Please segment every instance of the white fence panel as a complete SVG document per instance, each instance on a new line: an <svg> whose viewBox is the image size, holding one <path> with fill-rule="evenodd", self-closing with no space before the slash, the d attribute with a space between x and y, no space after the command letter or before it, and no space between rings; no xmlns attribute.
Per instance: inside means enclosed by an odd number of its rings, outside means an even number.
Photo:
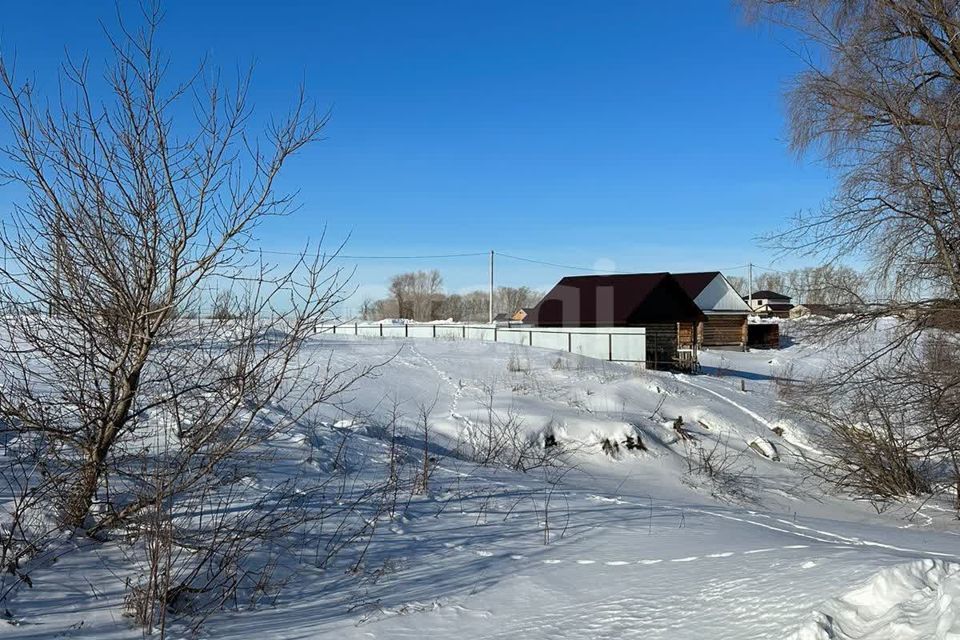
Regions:
<svg viewBox="0 0 960 640"><path fill-rule="evenodd" d="M462 338L464 335L464 330L463 326L457 325L434 325L436 332L436 337L441 338Z"/></svg>
<svg viewBox="0 0 960 640"><path fill-rule="evenodd" d="M356 334L363 336L382 336L380 325L356 325Z"/></svg>
<svg viewBox="0 0 960 640"><path fill-rule="evenodd" d="M423 325L407 324L409 337L422 338L430 338L434 337L435 325Z"/></svg>
<svg viewBox="0 0 960 640"><path fill-rule="evenodd" d="M444 324L349 323L340 325L320 325L317 332L372 337L397 338L408 338L465 339L481 341L491 341L556 350L606 360L634 362L644 362L646 358L646 337L644 328L597 328L581 327L559 328L529 327L496 327L488 325Z"/></svg>
<svg viewBox="0 0 960 640"><path fill-rule="evenodd" d="M497 333L497 342L529 346L530 340L531 332L525 330L503 329L499 329Z"/></svg>
<svg viewBox="0 0 960 640"><path fill-rule="evenodd" d="M611 334L611 341L612 345L611 350L613 360L644 362L646 359L646 354L645 335L639 340L627 335L619 334Z"/></svg>
<svg viewBox="0 0 960 640"><path fill-rule="evenodd" d="M564 351L568 351L571 334L566 332L563 333L551 331L533 331L531 334L531 346Z"/></svg>
<svg viewBox="0 0 960 640"><path fill-rule="evenodd" d="M493 327L466 326L465 330L466 338L468 339L484 341L496 341L498 331Z"/></svg>
<svg viewBox="0 0 960 640"><path fill-rule="evenodd" d="M580 334L570 334L571 347L570 352L590 357L604 359L613 359L610 347L611 340L611 334L590 334L580 333ZM634 336L626 336L630 339Z"/></svg>

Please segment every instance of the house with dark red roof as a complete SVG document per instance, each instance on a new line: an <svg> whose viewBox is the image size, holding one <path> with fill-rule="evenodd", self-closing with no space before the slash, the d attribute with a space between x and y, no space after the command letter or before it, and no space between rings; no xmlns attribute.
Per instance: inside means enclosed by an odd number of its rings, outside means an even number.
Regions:
<svg viewBox="0 0 960 640"><path fill-rule="evenodd" d="M706 316L675 277L668 273L649 273L566 277L560 280L526 316L525 323L543 327L644 327L646 335L647 364L654 367L692 364L696 362L697 328Z"/></svg>

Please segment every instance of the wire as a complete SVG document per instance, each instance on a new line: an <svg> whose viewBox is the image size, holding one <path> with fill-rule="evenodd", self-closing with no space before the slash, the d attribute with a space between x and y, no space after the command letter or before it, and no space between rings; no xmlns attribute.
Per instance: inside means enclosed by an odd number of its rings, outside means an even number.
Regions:
<svg viewBox="0 0 960 640"><path fill-rule="evenodd" d="M768 271L772 271L777 273L786 274L790 271L786 271L769 266L757 265L753 266Z"/></svg>
<svg viewBox="0 0 960 640"><path fill-rule="evenodd" d="M361 255L333 254L327 257L331 259L387 259L391 260L412 259L431 259L454 258L487 256L490 252L474 252L470 253L441 254L425 255ZM304 255L304 252L284 251L267 249L251 248L243 248L242 251L253 253L262 253L274 255L281 255L297 257ZM307 256L311 253L307 251Z"/></svg>
<svg viewBox="0 0 960 640"><path fill-rule="evenodd" d="M331 259L367 260L407 260L448 259L489 256L490 252L484 251L482 252L473 252L442 254L401 255L371 255L337 254L327 256ZM628 274L634 272L602 269L575 265L557 263L518 256L500 252L495 252L494 256L535 264L543 265L561 269L607 274ZM242 248L243 252L299 257L304 254L300 252L253 248ZM736 266L714 269L722 272L746 269L749 265ZM757 268L782 273L786 272L771 267L759 265L752 265Z"/></svg>
<svg viewBox="0 0 960 640"><path fill-rule="evenodd" d="M746 264L743 265L717 268L716 271L725 272L731 271L735 271L748 268L750 266Z"/></svg>
<svg viewBox="0 0 960 640"><path fill-rule="evenodd" d="M558 268L601 273L626 274L631 272L607 270L578 266L568 265L549 262L516 256L498 252L494 254L500 257L504 257L525 262L544 265Z"/></svg>

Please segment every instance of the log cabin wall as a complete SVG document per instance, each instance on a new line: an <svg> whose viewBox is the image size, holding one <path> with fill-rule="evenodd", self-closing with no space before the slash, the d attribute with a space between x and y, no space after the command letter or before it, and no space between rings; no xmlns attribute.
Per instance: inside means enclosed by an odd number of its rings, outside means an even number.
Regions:
<svg viewBox="0 0 960 640"><path fill-rule="evenodd" d="M667 367L671 366L677 360L678 336L678 323L655 323L641 325L646 331L646 354L647 366L652 368Z"/></svg>
<svg viewBox="0 0 960 640"><path fill-rule="evenodd" d="M746 346L746 337L747 315L710 315L704 322L700 323L700 345L704 347L729 346Z"/></svg>
<svg viewBox="0 0 960 640"><path fill-rule="evenodd" d="M691 348L695 346L697 342L697 323L687 322L679 322L677 325L678 347L683 348Z"/></svg>

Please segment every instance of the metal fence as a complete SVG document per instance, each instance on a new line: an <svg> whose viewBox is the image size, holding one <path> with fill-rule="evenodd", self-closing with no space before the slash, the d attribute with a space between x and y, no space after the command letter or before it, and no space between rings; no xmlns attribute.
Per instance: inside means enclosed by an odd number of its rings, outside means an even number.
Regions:
<svg viewBox="0 0 960 640"><path fill-rule="evenodd" d="M342 324L320 325L318 332L332 334L392 338L418 338L474 340L505 343L557 350L610 361L646 363L646 333L643 327L581 327L549 328L517 325L503 326L451 323L437 324L370 323L355 322Z"/></svg>

